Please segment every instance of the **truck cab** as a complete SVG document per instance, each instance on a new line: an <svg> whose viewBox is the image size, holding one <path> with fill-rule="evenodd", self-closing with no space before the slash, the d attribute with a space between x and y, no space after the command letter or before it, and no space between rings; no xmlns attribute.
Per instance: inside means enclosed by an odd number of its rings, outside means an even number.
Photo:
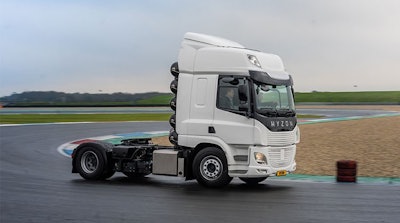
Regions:
<svg viewBox="0 0 400 223"><path fill-rule="evenodd" d="M282 61L279 56L248 49L236 42L212 36L186 32L179 54L177 66L179 70L176 103L176 113L175 140L177 145L184 148L193 148L200 150L205 147L211 147L217 150L221 150L225 156L227 165L227 173L229 177L240 177L245 180L262 180L270 176L281 176L293 172L296 168L295 156L296 150L296 145L299 141L299 134L293 96L293 82L291 76L285 71ZM222 162L218 166L224 166ZM208 169L207 164L203 168ZM205 171L211 175L210 171Z"/></svg>

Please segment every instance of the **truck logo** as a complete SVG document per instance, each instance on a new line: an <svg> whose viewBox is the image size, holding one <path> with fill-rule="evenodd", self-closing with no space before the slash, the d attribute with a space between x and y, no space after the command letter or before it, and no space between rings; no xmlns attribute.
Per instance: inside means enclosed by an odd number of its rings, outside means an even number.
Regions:
<svg viewBox="0 0 400 223"><path fill-rule="evenodd" d="M289 120L272 120L270 121L270 125L272 128L279 127L277 128L282 127L294 127L294 125L293 121Z"/></svg>
<svg viewBox="0 0 400 223"><path fill-rule="evenodd" d="M269 130L277 132L278 131L291 131L295 128L297 124L297 120L296 117L267 117L259 115L260 116L256 116L256 119L263 123Z"/></svg>

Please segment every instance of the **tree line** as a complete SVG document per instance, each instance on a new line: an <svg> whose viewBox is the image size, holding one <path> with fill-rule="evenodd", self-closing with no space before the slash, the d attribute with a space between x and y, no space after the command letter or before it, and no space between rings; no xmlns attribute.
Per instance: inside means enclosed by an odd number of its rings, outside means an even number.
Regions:
<svg viewBox="0 0 400 223"><path fill-rule="evenodd" d="M82 106L86 105L91 106L120 106L141 105L143 101L150 100L155 97L165 96L166 98L170 97L171 93L164 93L154 92L130 94L131 93L123 93L119 92L110 94L102 93L91 94L87 93L68 93L52 91L28 91L30 92L16 93L9 96L0 97L0 103L4 106L74 106Z"/></svg>

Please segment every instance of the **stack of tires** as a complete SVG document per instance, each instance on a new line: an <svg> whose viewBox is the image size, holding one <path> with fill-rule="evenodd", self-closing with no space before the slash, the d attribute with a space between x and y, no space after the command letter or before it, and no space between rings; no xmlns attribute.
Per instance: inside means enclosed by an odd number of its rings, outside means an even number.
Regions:
<svg viewBox="0 0 400 223"><path fill-rule="evenodd" d="M353 160L339 160L341 161L337 161L337 182L354 182L354 183L358 180L356 179L357 171L357 162Z"/></svg>
<svg viewBox="0 0 400 223"><path fill-rule="evenodd" d="M178 135L176 131L176 104L177 98L178 80L179 72L178 63L176 62L171 65L170 71L174 78L171 83L170 85L170 89L173 94L174 92L174 97L171 99L170 104L171 109L175 112L172 114L169 120L171 127L169 135L169 141L174 145L178 145Z"/></svg>

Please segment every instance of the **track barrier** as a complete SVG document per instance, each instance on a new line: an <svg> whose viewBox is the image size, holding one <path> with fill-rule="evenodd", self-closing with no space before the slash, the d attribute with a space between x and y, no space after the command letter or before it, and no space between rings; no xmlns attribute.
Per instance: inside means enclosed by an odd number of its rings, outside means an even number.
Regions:
<svg viewBox="0 0 400 223"><path fill-rule="evenodd" d="M337 172L336 181L339 182L347 182L356 183L357 181L357 162L353 160L340 160L339 162L338 160L336 164L337 168Z"/></svg>

